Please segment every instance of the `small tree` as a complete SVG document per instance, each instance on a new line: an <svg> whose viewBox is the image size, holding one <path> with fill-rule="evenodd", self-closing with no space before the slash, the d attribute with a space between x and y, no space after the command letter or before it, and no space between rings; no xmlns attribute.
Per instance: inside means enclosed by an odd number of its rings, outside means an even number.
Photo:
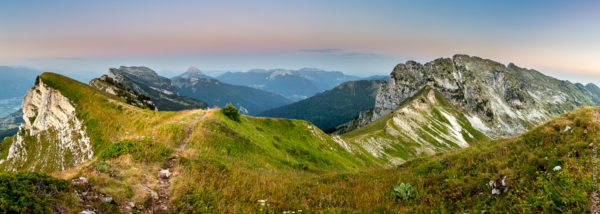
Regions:
<svg viewBox="0 0 600 214"><path fill-rule="evenodd" d="M232 120L238 122L240 122L240 114L237 108L236 108L230 103L228 103L225 107L221 108L223 109L221 110L223 114Z"/></svg>

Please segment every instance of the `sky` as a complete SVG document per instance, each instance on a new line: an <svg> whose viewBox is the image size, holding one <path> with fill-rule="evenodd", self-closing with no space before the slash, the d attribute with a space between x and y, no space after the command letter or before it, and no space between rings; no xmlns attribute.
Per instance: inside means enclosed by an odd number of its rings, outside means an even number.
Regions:
<svg viewBox="0 0 600 214"><path fill-rule="evenodd" d="M97 76L108 71L109 67L140 65L147 66L168 77L184 72L191 65L214 75L227 70L244 71L254 68L283 68L294 69L309 67L340 71L359 76L388 75L396 64L411 60L423 62L460 53L491 59L506 64L512 62L522 67L535 69L558 78L584 83L591 82L600 84L600 1L518 0L493 1L463 0L446 1L442 0L389 1L317 0L190 1L164 0L112 1L22 0L24 1L0 1L0 65L29 67L39 69L60 71L78 76Z"/></svg>

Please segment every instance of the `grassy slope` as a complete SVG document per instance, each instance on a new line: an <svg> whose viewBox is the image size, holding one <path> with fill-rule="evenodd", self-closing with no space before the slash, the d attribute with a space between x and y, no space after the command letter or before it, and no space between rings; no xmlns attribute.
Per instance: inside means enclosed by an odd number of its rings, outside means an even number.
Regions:
<svg viewBox="0 0 600 214"><path fill-rule="evenodd" d="M598 108L584 107L559 117L515 138L484 142L469 148L455 150L429 158L422 158L411 161L395 169L381 170L371 170L366 173L354 173L335 175L323 178L320 189L326 193L316 198L334 198L336 210L361 210L365 212L407 212L476 213L485 212L518 213L561 212L583 213L588 211L590 194L594 189L593 175L597 153L593 153L600 136L597 134L600 128L597 120ZM412 200L401 200L391 196L392 187L403 183L411 184L414 192ZM491 195L492 189L488 183L493 180L502 192L500 195ZM562 132L567 125L572 127L572 131ZM505 186L501 186L501 181L506 175ZM554 171L555 166L561 166L562 170ZM341 206L341 201L346 201L348 206ZM348 194L353 192L362 194Z"/></svg>
<svg viewBox="0 0 600 214"><path fill-rule="evenodd" d="M165 121L175 116L177 112L159 112L148 110L144 110L119 102L117 97L102 93L84 84L64 76L52 73L44 73L39 77L42 82L58 90L75 105L78 119L83 120L95 154L99 153L112 144L128 137L141 136L157 136L157 140L165 144L173 143L173 139L178 138L177 133L178 129L185 130L185 124L175 126L165 125L158 125ZM11 137L7 137L2 144L2 148L7 148L12 141ZM2 150L3 158L5 153L4 149ZM35 141L35 138L31 138L30 141ZM41 143L53 143L45 141ZM29 163L34 160L28 160Z"/></svg>
<svg viewBox="0 0 600 214"><path fill-rule="evenodd" d="M451 127L450 123L447 118L440 113L443 112L456 118L457 122L462 127L461 135L469 144L473 144L481 140L487 139L487 137L472 127L462 111L453 105L439 93L430 87L426 87L409 99L403 102L398 109L376 120L361 128L342 135L347 142L364 145L364 141L371 139L376 139L389 145L385 153L392 157L399 157L405 160L411 159L419 156L421 152L427 149L431 149L436 152L443 151L459 147L453 139L444 137L450 134L447 127ZM394 123L394 116L399 120L406 121L402 126L410 125L414 127L408 130L416 135L412 135L401 127ZM418 116L424 118L417 118L409 113L414 111L418 111ZM391 130L396 130L400 135L394 135ZM427 97L432 93L435 97ZM410 109L409 111L403 111L405 108Z"/></svg>
<svg viewBox="0 0 600 214"><path fill-rule="evenodd" d="M141 205L151 197L140 185L156 190L158 181L156 172L169 157L180 155L178 177L172 181L175 187L185 189L185 184L194 183L194 191L203 188L197 186L198 180L210 181L210 176L206 178L202 177L209 169L218 169L220 173L210 174L214 176L241 176L231 187L240 187L238 182L254 182L263 179L279 180L287 174L305 174L313 176L324 172L343 171L353 171L366 166L370 161L368 157L356 157L347 152L311 123L304 121L281 119L258 118L243 116L240 123L229 120L219 110L192 110L177 112L159 112L141 109L120 102L117 98L98 91L84 84L63 76L51 73L43 73L40 78L44 83L58 90L76 106L78 118L83 120L94 149L95 157L86 164L63 172L53 172L55 176L69 179L73 177L83 176L88 177L95 191L106 194L114 198L118 205L122 206L131 201ZM181 154L176 154L191 126L190 141ZM174 198L189 196L188 191L173 190ZM94 207L105 211L114 210L114 207ZM2 143L3 152L8 149L8 145ZM222 172L227 169L230 173Z"/></svg>
<svg viewBox="0 0 600 214"><path fill-rule="evenodd" d="M410 161L399 167L391 169L374 168L359 171L319 173L287 167L278 170L267 167L251 169L236 161L234 157L225 160L219 157L230 156L216 154L218 149L206 152L202 150L206 142L190 143L186 148L183 157L179 160L180 172L174 185L172 204L173 211L186 212L232 212L249 213L293 211L324 213L343 213L348 212L371 213L474 213L487 212L510 213L566 212L581 213L589 211L589 197L594 188L593 178L596 143L599 139L598 108L584 107L559 117L515 138L481 142L475 146ZM97 186L104 186L98 190L126 189L127 185L121 184L119 180L128 180L131 174L139 176L132 179L143 179L145 175L132 166L140 163L131 160L131 156L127 155L105 161L113 165L103 172L89 171L89 167L74 172L90 177L90 182ZM413 193L409 200L398 199L391 194L393 187L402 183L411 184ZM497 187L503 192L498 195L491 194L492 189L488 184L492 179L498 186L506 175L505 186ZM262 207L258 200L266 199L267 207ZM121 194L138 194L130 189ZM193 138L207 137L199 132ZM202 129L204 125L199 123L195 129ZM223 117L208 113L207 117ZM554 171L555 166L561 166L562 170ZM567 125L573 128L563 133ZM109 177L107 171L116 174ZM123 199L116 197L118 203ZM120 192L111 192L112 196Z"/></svg>

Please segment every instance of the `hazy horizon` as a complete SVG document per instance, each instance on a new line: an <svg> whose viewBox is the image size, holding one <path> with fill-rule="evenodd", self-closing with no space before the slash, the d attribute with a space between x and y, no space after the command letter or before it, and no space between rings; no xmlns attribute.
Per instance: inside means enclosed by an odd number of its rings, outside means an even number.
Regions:
<svg viewBox="0 0 600 214"><path fill-rule="evenodd" d="M600 15L596 12L600 7L600 1L516 1L486 2L462 0L449 2L440 0L426 1L301 1L183 1L120 1L85 2L64 0L49 2L34 2L24 1L0 3L0 26L3 32L0 36L0 65L28 67L43 70L57 71L78 76L96 76L107 72L109 68L124 65L148 66L163 76L171 77L193 66L205 71L245 71L257 68L271 69L275 68L294 69L309 67L338 71L357 76L388 75L396 64L411 60L423 63L442 57L450 57L455 54L465 54L493 60L504 64L513 63L557 78L575 82L600 84Z"/></svg>

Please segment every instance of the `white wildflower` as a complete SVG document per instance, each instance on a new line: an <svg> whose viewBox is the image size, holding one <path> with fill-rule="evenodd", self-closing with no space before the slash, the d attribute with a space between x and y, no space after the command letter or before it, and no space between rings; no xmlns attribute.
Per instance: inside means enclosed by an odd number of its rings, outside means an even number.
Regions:
<svg viewBox="0 0 600 214"><path fill-rule="evenodd" d="M553 169L553 171L559 171L563 168L560 166L555 166Z"/></svg>
<svg viewBox="0 0 600 214"><path fill-rule="evenodd" d="M562 132L563 132L563 133L568 131L572 129L571 128L568 124Z"/></svg>
<svg viewBox="0 0 600 214"><path fill-rule="evenodd" d="M500 190L495 188L493 189L492 190L492 194L495 195L499 195L500 194Z"/></svg>

